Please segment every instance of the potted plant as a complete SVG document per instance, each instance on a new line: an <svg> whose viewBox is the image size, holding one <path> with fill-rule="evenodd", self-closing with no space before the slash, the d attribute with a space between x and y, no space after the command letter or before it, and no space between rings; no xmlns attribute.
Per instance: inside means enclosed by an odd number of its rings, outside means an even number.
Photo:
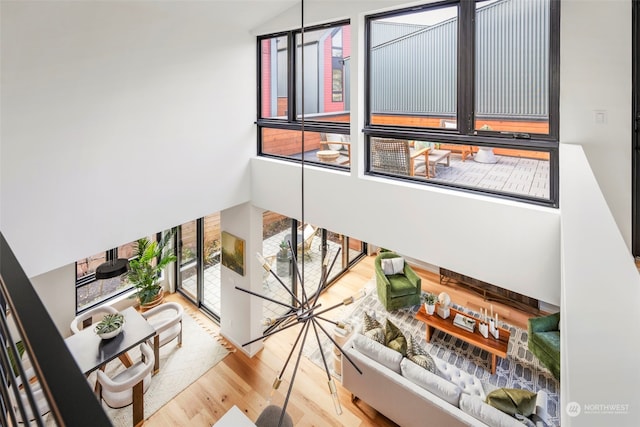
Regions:
<svg viewBox="0 0 640 427"><path fill-rule="evenodd" d="M279 250L276 256L277 265L277 274L280 276L288 276L290 273L290 262L289 247L288 243L283 239L279 245Z"/></svg>
<svg viewBox="0 0 640 427"><path fill-rule="evenodd" d="M176 261L177 257L170 251L169 243L174 233L173 230L164 234L160 241L151 241L146 237L137 240L136 245L136 257L129 262L129 270L127 273L127 279L136 288L136 295L142 308L148 308L160 304L163 298L161 285L159 281L162 270L170 263Z"/></svg>
<svg viewBox="0 0 640 427"><path fill-rule="evenodd" d="M105 315L103 319L96 325L94 330L102 339L106 339L113 338L121 332L124 322L124 316L119 313L114 314L109 314Z"/></svg>
<svg viewBox="0 0 640 427"><path fill-rule="evenodd" d="M435 305L438 299L436 295L431 293L426 293L422 295L422 300L424 303L427 314L432 315L435 311Z"/></svg>

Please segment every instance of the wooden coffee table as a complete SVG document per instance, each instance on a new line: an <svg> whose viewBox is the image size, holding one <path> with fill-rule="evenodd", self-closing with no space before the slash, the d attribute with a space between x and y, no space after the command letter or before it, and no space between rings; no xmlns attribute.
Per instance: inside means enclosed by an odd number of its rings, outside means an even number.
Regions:
<svg viewBox="0 0 640 427"><path fill-rule="evenodd" d="M436 314L428 315L423 304L422 304L415 318L426 324L426 342L430 341L434 329L437 329L486 351L491 354L490 367L492 374L495 374L497 357L506 358L510 336L510 332L503 328L499 328L500 332L498 340L491 336L485 338L480 334L477 325L473 333L452 324L457 312L470 318L466 313L450 308L451 315L446 319L443 319Z"/></svg>

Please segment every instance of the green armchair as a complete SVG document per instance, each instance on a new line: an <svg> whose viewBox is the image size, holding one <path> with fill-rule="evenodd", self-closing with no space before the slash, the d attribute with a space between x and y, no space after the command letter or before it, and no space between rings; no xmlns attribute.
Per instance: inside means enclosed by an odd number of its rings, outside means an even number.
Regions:
<svg viewBox="0 0 640 427"><path fill-rule="evenodd" d="M401 308L420 304L421 286L421 279L405 261L402 274L385 275L382 265L382 259L396 258L400 256L393 252L382 252L376 258L374 263L375 267L377 291L379 300L385 307L389 311Z"/></svg>
<svg viewBox="0 0 640 427"><path fill-rule="evenodd" d="M559 328L560 316L560 312L542 317L528 319L528 345L529 349L540 361L544 365L549 369L556 379L560 380L560 332Z"/></svg>

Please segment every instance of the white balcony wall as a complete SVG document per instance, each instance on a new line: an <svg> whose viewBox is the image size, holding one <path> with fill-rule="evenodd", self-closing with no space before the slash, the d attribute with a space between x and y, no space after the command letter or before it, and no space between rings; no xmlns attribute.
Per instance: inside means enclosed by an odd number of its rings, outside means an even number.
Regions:
<svg viewBox="0 0 640 427"><path fill-rule="evenodd" d="M291 1L208 2L55 2L2 2L1 25L2 60L0 198L0 227L29 277L35 276L134 239L249 200L249 158L255 154L255 37L249 31L256 23L290 5Z"/></svg>
<svg viewBox="0 0 640 427"><path fill-rule="evenodd" d="M435 189L419 185L403 184L379 178L359 178L343 172L336 172L314 167L305 167L305 220L376 245L392 249L410 257L466 274L479 279L556 305L560 303L560 254L559 238L560 216L558 209L544 208L486 197L470 195L455 191ZM258 207L300 218L300 193L293 189L291 182L300 182L301 170L300 165L274 160L258 158L252 161L252 202Z"/></svg>

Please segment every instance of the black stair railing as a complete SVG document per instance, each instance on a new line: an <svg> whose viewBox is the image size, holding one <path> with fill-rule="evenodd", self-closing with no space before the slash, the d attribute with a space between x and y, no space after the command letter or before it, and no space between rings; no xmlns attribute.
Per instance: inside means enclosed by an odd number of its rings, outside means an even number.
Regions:
<svg viewBox="0 0 640 427"><path fill-rule="evenodd" d="M63 339L5 239L4 235L0 232L0 409L0 426L16 426L20 420L30 420L31 425L45 426L39 402L43 396L49 409L49 418L58 426L74 427L79 426L106 427L112 425L92 389L67 348ZM37 380L21 382L32 368Z"/></svg>

